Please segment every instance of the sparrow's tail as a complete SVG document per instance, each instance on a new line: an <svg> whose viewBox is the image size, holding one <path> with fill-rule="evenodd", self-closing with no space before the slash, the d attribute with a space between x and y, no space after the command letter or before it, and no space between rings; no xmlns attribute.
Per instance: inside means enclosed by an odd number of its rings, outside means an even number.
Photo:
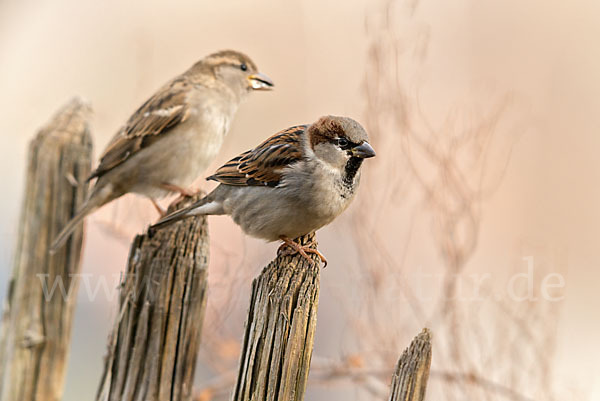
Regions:
<svg viewBox="0 0 600 401"><path fill-rule="evenodd" d="M91 196L77 212L73 218L69 221L54 240L50 248L50 253L53 254L64 245L72 233L79 225L86 216L116 197L113 193L112 189L112 185L108 184L108 185L98 190L93 192Z"/></svg>
<svg viewBox="0 0 600 401"><path fill-rule="evenodd" d="M223 208L221 203L216 201L209 195L190 205L176 211L162 218L156 223L149 227L149 231L154 231L170 225L176 222L193 216L204 215L209 215L224 214Z"/></svg>

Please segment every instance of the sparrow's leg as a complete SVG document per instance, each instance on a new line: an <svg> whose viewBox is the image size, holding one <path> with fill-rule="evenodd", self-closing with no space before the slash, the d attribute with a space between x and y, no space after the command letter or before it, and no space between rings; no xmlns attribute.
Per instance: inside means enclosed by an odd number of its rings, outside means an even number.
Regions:
<svg viewBox="0 0 600 401"><path fill-rule="evenodd" d="M197 193L191 189L187 189L171 183L164 182L160 184L160 187L164 189L172 192L176 192L180 194L180 198L188 197L192 197Z"/></svg>
<svg viewBox="0 0 600 401"><path fill-rule="evenodd" d="M165 216L167 214L165 209L162 208L156 201L156 200L150 197L147 198L152 202L152 203L157 212L159 213L160 217L161 218Z"/></svg>
<svg viewBox="0 0 600 401"><path fill-rule="evenodd" d="M306 245L301 245L296 242L285 236L278 237L284 242L278 249L278 255L281 251L284 255L289 254L298 253L312 264L315 262L308 256L308 253L316 254L321 260L324 264L323 268L327 267L327 260L317 249L311 248L312 242ZM285 248L288 247L292 249L292 252Z"/></svg>

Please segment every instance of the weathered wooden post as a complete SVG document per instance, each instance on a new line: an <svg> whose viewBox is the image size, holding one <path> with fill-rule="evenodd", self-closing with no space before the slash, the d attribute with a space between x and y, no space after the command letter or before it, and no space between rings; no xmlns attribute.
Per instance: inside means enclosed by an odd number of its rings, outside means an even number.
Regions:
<svg viewBox="0 0 600 401"><path fill-rule="evenodd" d="M424 401L431 362L432 353L431 342L431 336L429 330L425 328L411 343L409 347L404 351L397 364L392 380L390 401Z"/></svg>
<svg viewBox="0 0 600 401"><path fill-rule="evenodd" d="M303 401L308 376L313 347L319 295L319 278L320 268L319 259L313 255L314 265L298 255L292 256L279 256L265 268L254 281L246 325L238 377L233 396L233 401ZM314 233L300 239L305 244L314 240Z"/></svg>
<svg viewBox="0 0 600 401"><path fill-rule="evenodd" d="M65 246L53 255L48 252L52 240L86 198L87 187L84 183L91 170L92 142L88 122L91 112L90 106L78 99L72 99L38 133L29 148L27 177L13 271L3 312L0 334L0 398L4 401L56 401L62 398L73 316L74 312L82 243L82 228L77 229Z"/></svg>
<svg viewBox="0 0 600 401"><path fill-rule="evenodd" d="M171 401L190 400L192 396L192 386L206 302L207 276L209 245L206 221L203 216L184 220L156 232L137 236L131 247L126 274L121 284L119 307L114 327L109 340L109 350L96 400L143 401ZM168 211L176 210L180 204L173 204ZM184 205L199 198L195 198L183 200Z"/></svg>

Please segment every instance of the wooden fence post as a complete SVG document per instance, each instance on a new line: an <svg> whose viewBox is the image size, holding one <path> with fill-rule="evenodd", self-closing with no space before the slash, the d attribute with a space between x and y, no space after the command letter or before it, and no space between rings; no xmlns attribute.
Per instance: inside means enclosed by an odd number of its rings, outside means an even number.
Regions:
<svg viewBox="0 0 600 401"><path fill-rule="evenodd" d="M75 274L79 273L83 228L77 229L66 245L52 256L48 251L52 240L84 200L87 192L87 185L83 184L91 169L92 143L88 122L91 112L90 107L79 99L72 99L38 133L29 148L27 177L13 271L3 312L0 334L0 398L4 401L56 401L62 398L78 279Z"/></svg>
<svg viewBox="0 0 600 401"><path fill-rule="evenodd" d="M429 330L425 328L419 335L415 337L408 348L404 351L397 364L392 380L390 401L424 401L431 362L432 353L431 342L431 336Z"/></svg>
<svg viewBox="0 0 600 401"><path fill-rule="evenodd" d="M126 274L121 285L119 307L114 327L109 339L109 348L97 396L98 401L112 400L127 401L139 400L148 401L171 401L190 400L192 396L192 386L206 302L207 274L209 247L206 219L202 216L187 219L151 234L137 235L131 247ZM200 194L192 199L184 199L183 204L197 200ZM176 210L181 205L173 204L168 211Z"/></svg>
<svg viewBox="0 0 600 401"><path fill-rule="evenodd" d="M313 255L313 265L298 255L292 256L279 256L265 268L254 281L246 325L238 377L233 396L233 401L303 401L311 361L318 304L320 267L317 257ZM314 240L314 233L302 238L302 244Z"/></svg>

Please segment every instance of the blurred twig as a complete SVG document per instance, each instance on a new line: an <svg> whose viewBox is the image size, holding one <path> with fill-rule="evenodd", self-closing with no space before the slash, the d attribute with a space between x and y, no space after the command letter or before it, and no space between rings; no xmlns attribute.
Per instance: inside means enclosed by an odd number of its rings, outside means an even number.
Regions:
<svg viewBox="0 0 600 401"><path fill-rule="evenodd" d="M435 124L420 98L419 92L431 37L429 27L417 18L422 1L385 0L368 15L366 25L370 43L367 53L366 78L363 85L366 102L366 124L371 140L378 152L377 160L365 172L364 182L369 188L362 193L352 220L355 243L361 257L361 295L365 312L360 319L347 315L363 348L368 342L379 355L380 366L390 359L391 351L398 347L397 334L411 320L419 325L431 325L436 330L437 370L474 372L468 375L435 375L445 399L490 399L511 397L516 400L527 399L519 393L535 391L552 399L547 365L551 362L539 352L538 337L530 333L518 342L498 342L516 327L530 332L545 329L543 320L534 323L492 315L484 322L474 316L484 308L494 308L488 304L467 302L459 298L458 287L462 272L477 248L482 219L482 205L492 196L504 177L518 132L511 125L515 120L515 98L510 93L487 99L488 106L480 110L463 106L452 106L441 123ZM428 289L438 297L432 307L426 306L411 286L404 269L408 248L415 229L427 215L431 224L432 244L438 252L443 279L439 285ZM501 357L530 352L536 357L536 385L525 387L516 378L527 365L519 366ZM399 220L399 210L409 205L415 194L417 199L408 221ZM502 344L511 350L500 355L492 353L494 345ZM494 378L511 378L511 388L495 384ZM523 306L533 313L541 306L529 303ZM400 294L407 302L401 303L393 294ZM544 341L544 347L552 347L552 341ZM398 310L405 304L409 310ZM374 354L368 358L374 364ZM500 330L497 336L491 330Z"/></svg>

